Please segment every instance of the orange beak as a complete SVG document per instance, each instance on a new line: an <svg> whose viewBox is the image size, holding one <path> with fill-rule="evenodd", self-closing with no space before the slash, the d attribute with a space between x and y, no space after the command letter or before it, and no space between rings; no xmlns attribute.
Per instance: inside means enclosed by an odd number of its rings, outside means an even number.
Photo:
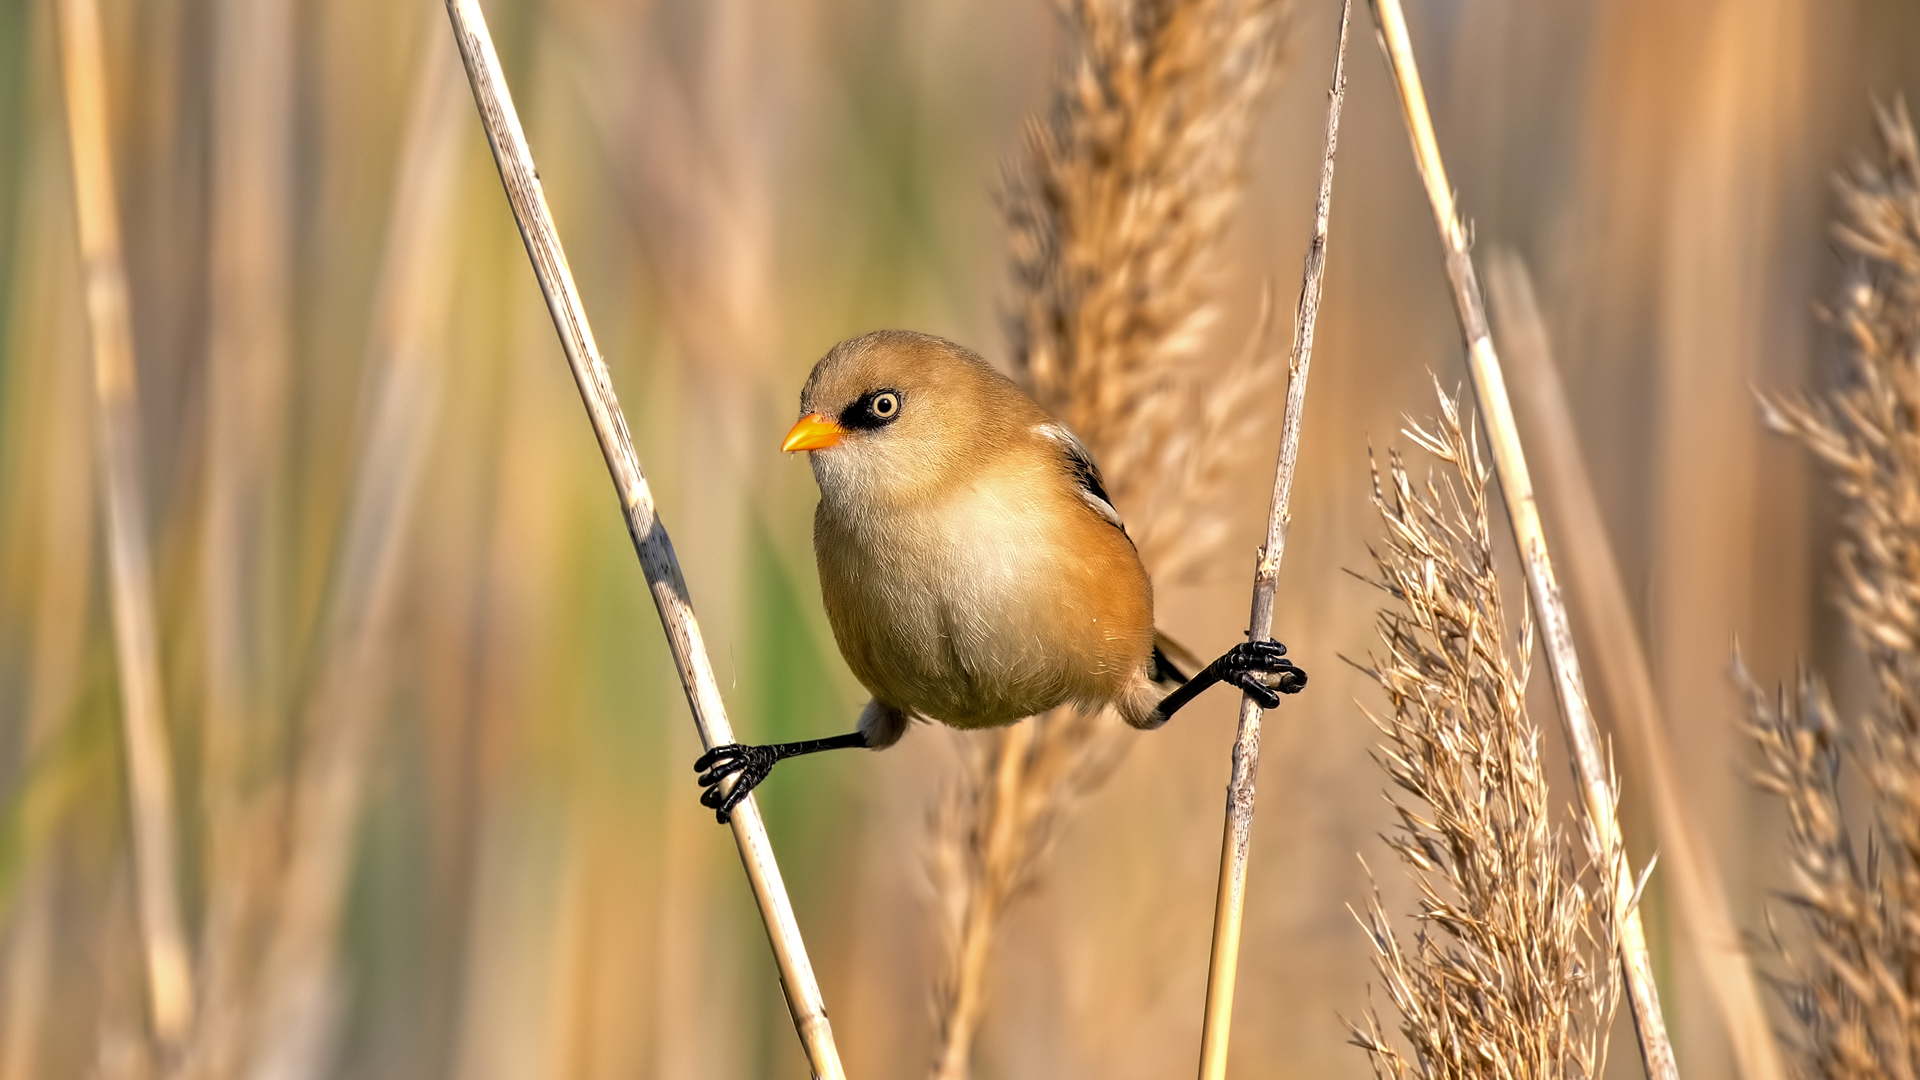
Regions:
<svg viewBox="0 0 1920 1080"><path fill-rule="evenodd" d="M819 413L813 413L802 417L790 430L781 447L784 452L809 451L835 446L848 432L833 420Z"/></svg>

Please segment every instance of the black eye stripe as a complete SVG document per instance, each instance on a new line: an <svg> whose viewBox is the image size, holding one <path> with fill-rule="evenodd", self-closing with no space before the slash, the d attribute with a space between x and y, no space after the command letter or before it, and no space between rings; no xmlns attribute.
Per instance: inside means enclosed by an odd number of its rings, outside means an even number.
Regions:
<svg viewBox="0 0 1920 1080"><path fill-rule="evenodd" d="M904 407L904 393L891 388L883 388L863 395L847 406L838 417L840 425L851 430L870 430L885 426L898 418Z"/></svg>

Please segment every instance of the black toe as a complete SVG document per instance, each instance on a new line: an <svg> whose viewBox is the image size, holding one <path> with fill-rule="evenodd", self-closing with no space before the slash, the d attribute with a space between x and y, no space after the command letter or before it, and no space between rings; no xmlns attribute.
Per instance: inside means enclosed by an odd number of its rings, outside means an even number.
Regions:
<svg viewBox="0 0 1920 1080"><path fill-rule="evenodd" d="M1274 709L1279 703L1280 699L1278 694L1261 681L1260 677L1252 672L1246 672L1234 677L1233 682L1256 701L1264 709Z"/></svg>
<svg viewBox="0 0 1920 1080"><path fill-rule="evenodd" d="M694 764L694 771L705 772L721 762L730 762L744 759L752 748L743 744L731 743L712 748L698 758Z"/></svg>
<svg viewBox="0 0 1920 1080"><path fill-rule="evenodd" d="M700 799L702 805L715 811L718 822L728 823L731 813L747 795L765 779L778 759L771 748L744 744L727 744L710 749L695 762L695 769L701 772L696 781L703 789ZM732 786L723 790L721 784L730 777L734 778Z"/></svg>

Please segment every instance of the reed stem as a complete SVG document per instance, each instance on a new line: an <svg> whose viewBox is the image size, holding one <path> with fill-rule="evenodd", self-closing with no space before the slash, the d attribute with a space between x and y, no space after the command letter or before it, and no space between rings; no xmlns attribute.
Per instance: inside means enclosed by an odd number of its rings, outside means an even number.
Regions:
<svg viewBox="0 0 1920 1080"><path fill-rule="evenodd" d="M1343 0L1326 127L1326 138L1312 234L1304 268L1289 369L1289 382L1266 541L1256 568L1249 631L1250 641L1270 638L1278 574L1290 522L1290 497L1296 466L1315 325L1322 294L1333 175L1339 124L1346 85L1345 64L1351 0ZM1244 911L1247 870L1260 745L1262 709L1251 696L1243 693L1228 792L1199 1070L1200 1080L1221 1080L1225 1077Z"/></svg>
<svg viewBox="0 0 1920 1080"><path fill-rule="evenodd" d="M1416 161L1446 253L1446 268L1468 353L1469 370L1537 617L1558 706L1584 804L1601 847L1602 873L1617 934L1618 957L1646 1072L1650 1080L1677 1080L1678 1071L1666 1029L1637 904L1636 880L1624 851L1609 760L1589 708L1568 617L1552 567L1536 500L1499 360L1489 331L1481 290L1467 248L1466 231L1456 212L1399 0L1370 0L1383 49L1399 94Z"/></svg>
<svg viewBox="0 0 1920 1080"><path fill-rule="evenodd" d="M195 997L179 907L172 767L161 686L138 422L138 400L126 272L122 252L106 104L105 70L96 0L62 0L58 7L60 47L94 381L96 436L101 454L100 480L105 519L135 865L135 887L153 1030L163 1045L178 1045L193 1025Z"/></svg>
<svg viewBox="0 0 1920 1080"><path fill-rule="evenodd" d="M1628 763L1647 785L1668 893L1685 943L1710 990L1743 1079L1786 1080L1787 1073L1763 1005L1757 977L1732 914L1723 879L1681 793L1681 781L1642 640L1576 434L1573 415L1557 370L1527 268L1518 255L1496 251L1488 268L1494 312L1513 364L1516 387L1547 483L1556 492L1555 515L1559 533L1571 546L1567 561L1570 585L1591 647L1597 651L1599 680L1626 748Z"/></svg>
<svg viewBox="0 0 1920 1080"><path fill-rule="evenodd" d="M447 0L447 7L479 112L507 195L565 353L621 501L626 522L659 613L704 748L735 741L672 544L659 518L609 376L592 334L478 1ZM732 812L730 824L776 959L786 1000L815 1080L843 1080L844 1075L822 997L757 805L751 795Z"/></svg>

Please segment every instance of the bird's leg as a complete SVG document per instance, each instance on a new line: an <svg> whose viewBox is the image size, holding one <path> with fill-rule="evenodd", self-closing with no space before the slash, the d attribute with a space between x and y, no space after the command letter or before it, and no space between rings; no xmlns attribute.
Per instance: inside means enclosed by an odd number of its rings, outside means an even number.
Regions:
<svg viewBox="0 0 1920 1080"><path fill-rule="evenodd" d="M1246 642L1234 647L1162 700L1157 711L1165 719L1215 683L1224 682L1241 688L1268 710L1279 704L1279 693L1298 693L1308 682L1307 673L1285 658L1286 647L1276 640Z"/></svg>
<svg viewBox="0 0 1920 1080"><path fill-rule="evenodd" d="M856 731L844 735L803 741L763 745L725 744L709 750L695 762L694 769L701 774L697 780L703 790L700 800L703 805L715 811L718 822L727 823L732 810L757 786L766 779L775 764L788 758L830 750L869 747L865 732ZM729 775L736 779L730 788L722 788L721 784Z"/></svg>

